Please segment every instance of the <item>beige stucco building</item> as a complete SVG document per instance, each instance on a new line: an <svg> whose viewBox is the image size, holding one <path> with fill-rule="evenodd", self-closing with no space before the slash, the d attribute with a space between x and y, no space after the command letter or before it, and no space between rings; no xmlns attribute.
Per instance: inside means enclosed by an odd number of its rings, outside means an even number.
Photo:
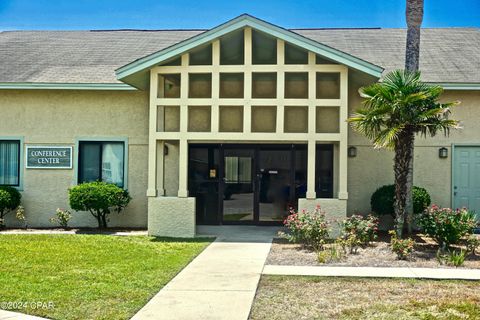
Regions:
<svg viewBox="0 0 480 320"><path fill-rule="evenodd" d="M110 226L147 228L152 235L192 237L198 224L252 224L267 225L280 223L290 208L307 209L320 204L331 218L341 218L356 212L365 214L370 212L370 196L379 186L393 183L392 152L373 150L370 142L352 131L345 120L362 103L357 89L380 80L385 72L402 67L406 31L401 29L309 29L287 30L247 15L243 15L210 30L132 31L0 32L0 183L21 189L28 225L32 227L48 227L56 208L68 208L67 188L85 181L104 180L128 189L133 199L124 213L111 215ZM480 133L476 120L480 118L480 34L478 29L424 29L422 33L421 69L424 81L441 85L446 89L442 99L462 101L452 115L463 122L464 129L447 136L416 140L414 184L427 188L435 203L445 206L467 205L475 210L480 207L476 193L480 180L476 168L480 155ZM95 226L95 220L87 213L75 213L73 226ZM67 150L65 167L48 158L53 150ZM447 157L439 157L440 148L447 148ZM19 223L10 217L6 223L12 226Z"/></svg>

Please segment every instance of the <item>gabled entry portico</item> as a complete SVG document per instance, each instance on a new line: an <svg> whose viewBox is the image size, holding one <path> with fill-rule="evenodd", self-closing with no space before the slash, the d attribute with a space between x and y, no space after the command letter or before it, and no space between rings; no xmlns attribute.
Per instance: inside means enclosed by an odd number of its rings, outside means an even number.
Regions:
<svg viewBox="0 0 480 320"><path fill-rule="evenodd" d="M312 43L293 33L248 16L242 16L224 25L199 35L196 46L191 47L195 37L185 42L185 51L178 50L174 57L169 50L163 60L150 67L149 174L147 195L149 199L149 232L154 235L173 236L194 236L195 223L269 223L282 220L289 205L301 209L312 209L319 203L331 214L339 218L346 215L347 185L347 104L348 66L374 73L376 67L318 43ZM200 187L193 163L200 144L221 146L217 152L218 168L208 166L207 179L211 179L207 192ZM261 165L264 156L276 158L277 163L271 168ZM318 152L320 146L328 146L328 152ZM160 58L154 54L153 62Z"/></svg>

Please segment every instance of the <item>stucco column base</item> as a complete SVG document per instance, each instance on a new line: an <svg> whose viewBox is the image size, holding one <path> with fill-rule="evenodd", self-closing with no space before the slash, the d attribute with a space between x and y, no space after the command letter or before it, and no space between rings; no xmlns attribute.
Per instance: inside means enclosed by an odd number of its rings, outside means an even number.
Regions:
<svg viewBox="0 0 480 320"><path fill-rule="evenodd" d="M326 218L328 222L330 222L331 231L330 234L331 237L337 237L339 234L339 227L338 223L345 219L347 216L347 200L343 199L332 199L324 198L310 199L300 198L298 203L299 211L304 210L311 212L313 212L318 204L320 205L321 211L325 212Z"/></svg>
<svg viewBox="0 0 480 320"><path fill-rule="evenodd" d="M191 238L195 236L195 198L193 197L184 198L174 197L150 197L148 200L148 234L154 236Z"/></svg>

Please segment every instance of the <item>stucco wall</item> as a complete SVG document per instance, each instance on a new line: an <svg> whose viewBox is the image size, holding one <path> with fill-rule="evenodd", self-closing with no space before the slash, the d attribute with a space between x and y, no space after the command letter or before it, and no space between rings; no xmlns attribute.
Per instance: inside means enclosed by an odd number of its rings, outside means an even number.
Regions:
<svg viewBox="0 0 480 320"><path fill-rule="evenodd" d="M128 138L128 189L133 199L125 212L111 215L110 226L147 227L147 201L146 197L148 145L148 92L92 91L20 90L1 90L0 95L0 137L13 136L23 136L25 145L42 145L59 144L73 146L73 165L78 154L75 145L78 138ZM25 169L23 162L21 168L24 173L22 197L22 203L25 207L28 226L35 227L49 227L54 226L47 220L54 215L56 208L68 208L67 188L76 184L75 175L77 168L56 170ZM75 213L71 226L96 226L96 221L87 213ZM11 216L7 221L7 225L13 226L16 222Z"/></svg>
<svg viewBox="0 0 480 320"><path fill-rule="evenodd" d="M446 91L442 96L443 101L461 101L461 104L453 108L452 119L460 120L464 128L458 131L452 131L449 137L444 137L442 133L433 138L417 136L416 141L414 164L414 184L427 188L432 198L432 202L442 206L452 206L451 199L451 172L452 158L451 145L461 143L480 143L480 126L477 125L480 118L480 91ZM380 186L393 183L393 152L373 149L371 143L365 138L349 128L349 146L357 146L357 157L348 159L348 189L349 193L348 214L359 213L365 214L370 212L370 196ZM371 83L372 79L365 76L361 76L357 73L353 73L350 78L349 85L349 114L361 105L361 99L358 94L358 89L363 85ZM447 147L449 151L448 159L439 159L437 150L442 147Z"/></svg>
<svg viewBox="0 0 480 320"><path fill-rule="evenodd" d="M193 197L184 198L172 197L150 197L148 200L148 231L149 235L157 236L180 237L190 238L195 236L195 198Z"/></svg>

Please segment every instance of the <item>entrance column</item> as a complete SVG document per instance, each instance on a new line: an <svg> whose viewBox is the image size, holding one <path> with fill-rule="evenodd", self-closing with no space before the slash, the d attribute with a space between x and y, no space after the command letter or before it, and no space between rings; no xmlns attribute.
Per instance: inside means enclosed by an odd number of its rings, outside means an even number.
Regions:
<svg viewBox="0 0 480 320"><path fill-rule="evenodd" d="M316 144L315 140L309 140L308 143L308 149L307 172L307 189L306 198L309 199L316 199L315 183L316 151Z"/></svg>
<svg viewBox="0 0 480 320"><path fill-rule="evenodd" d="M179 142L179 184L178 197L183 198L188 197L188 143L186 139L181 139Z"/></svg>
<svg viewBox="0 0 480 320"><path fill-rule="evenodd" d="M150 90L149 113L149 129L148 152L148 176L147 197L157 197L157 141L155 136L157 129L157 105L155 99L157 95L157 90L158 88L157 83L158 77L156 72L150 71Z"/></svg>

